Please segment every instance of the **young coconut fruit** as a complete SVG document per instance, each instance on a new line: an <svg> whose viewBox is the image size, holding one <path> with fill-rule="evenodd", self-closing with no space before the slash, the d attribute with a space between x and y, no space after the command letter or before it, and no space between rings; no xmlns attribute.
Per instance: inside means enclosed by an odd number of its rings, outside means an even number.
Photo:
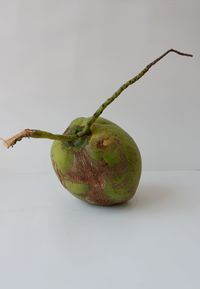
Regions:
<svg viewBox="0 0 200 289"><path fill-rule="evenodd" d="M107 206L123 203L131 199L135 193L138 186L141 174L141 158L139 150L134 140L124 130L114 123L108 120L101 118L100 116L107 106L115 100L126 88L134 83L138 80L155 64L169 53L173 52L183 56L193 56L173 49L170 49L148 65L137 75L125 83L109 98L102 104L92 117L81 117L74 120L62 135L58 134L54 134L44 131L32 129L27 129L4 141L7 148L12 147L15 143L23 138L45 138L54 140L51 151L51 158L54 169L62 185L76 197L91 204Z"/></svg>

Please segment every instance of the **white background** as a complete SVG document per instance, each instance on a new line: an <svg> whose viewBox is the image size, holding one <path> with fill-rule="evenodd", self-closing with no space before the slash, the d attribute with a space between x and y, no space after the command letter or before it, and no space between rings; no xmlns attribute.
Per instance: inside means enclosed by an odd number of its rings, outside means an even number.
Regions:
<svg viewBox="0 0 200 289"><path fill-rule="evenodd" d="M199 20L200 4L199 0L184 1L142 0L66 0L9 0L0 2L0 136L7 137L25 128L37 128L62 133L71 121L78 116L90 116L104 100L108 97L125 81L136 74L147 64L166 50L172 47L195 55L193 59L170 54L134 86L130 87L123 95L106 110L103 116L115 122L130 133L136 141L142 153L144 171L136 196L126 205L109 208L90 206L72 197L58 182L51 166L49 154L51 142L47 140L24 140L8 151L1 145L0 154L0 288L5 289L103 289L161 289L200 289L199 273L200 263L200 156L199 152L200 142L200 102L199 73L200 55Z"/></svg>
<svg viewBox="0 0 200 289"><path fill-rule="evenodd" d="M200 132L199 128L200 118L199 55L200 41L199 34L200 22L199 18L200 4L199 0L185 1L167 1L153 0L149 1L107 0L96 1L88 0L62 1L42 0L26 1L26 0L0 1L0 136L7 137L25 128L37 128L62 133L71 121L78 116L89 116L124 82L136 74L147 64L170 47L194 54L194 59L182 57L174 54L169 55L136 84L123 93L120 98L107 109L103 116L115 122L131 134L136 141L142 153L144 169L152 170L191 169L200 169ZM0 153L0 172L51 172L49 157L50 142L43 140L33 140L20 143L11 151Z"/></svg>

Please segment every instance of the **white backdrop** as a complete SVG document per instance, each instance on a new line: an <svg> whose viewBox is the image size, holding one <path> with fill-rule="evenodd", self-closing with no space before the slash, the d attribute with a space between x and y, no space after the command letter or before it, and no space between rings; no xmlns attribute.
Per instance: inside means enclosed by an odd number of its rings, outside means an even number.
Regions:
<svg viewBox="0 0 200 289"><path fill-rule="evenodd" d="M170 54L158 64L143 78L128 90L106 110L103 116L116 122L133 136L141 150L144 170L141 181L134 200L125 205L107 208L88 205L72 197L60 184L52 169L49 154L51 142L47 140L24 140L9 151L0 145L0 288L5 289L81 289L122 289L161 289L199 289L200 244L200 171L187 171L200 168L200 112L200 70L200 40L199 36L200 20L200 0L195 0L39 0L0 0L0 136L7 137L25 128L36 128L62 133L71 121L78 116L88 116L125 81L135 75L147 64L171 47L194 54L194 59Z"/></svg>
<svg viewBox="0 0 200 289"><path fill-rule="evenodd" d="M195 55L194 59L181 57L173 54L169 55L134 86L130 87L121 97L106 110L103 116L117 123L131 134L136 141L142 153L144 169L153 170L200 169L200 131L199 126L200 122L199 53L200 43L199 32L200 22L199 18L200 4L198 0L185 1L179 0L172 1L150 0L103 0L99 1L85 0L62 1L58 0L12 0L14 1L0 1L0 136L7 137L24 128L36 128L62 133L71 120L79 116L88 116L125 81L136 74L147 64L166 50L172 47ZM0 151L0 172L45 172L51 170L49 151L51 142L44 140L25 140L8 152L2 147Z"/></svg>

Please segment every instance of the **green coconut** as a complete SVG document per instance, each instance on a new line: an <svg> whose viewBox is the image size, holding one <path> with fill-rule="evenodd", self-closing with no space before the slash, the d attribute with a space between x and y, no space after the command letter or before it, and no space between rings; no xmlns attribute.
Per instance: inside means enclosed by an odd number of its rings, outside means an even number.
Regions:
<svg viewBox="0 0 200 289"><path fill-rule="evenodd" d="M51 151L51 159L56 173L63 186L75 196L83 200L93 204L106 205L111 205L125 202L132 198L138 186L141 173L141 159L139 150L133 139L122 129L114 123L108 120L102 118L98 118L91 128L91 134L82 137L72 142L65 141L61 142L58 140L54 141ZM87 123L88 119L82 117L74 120L64 134L65 136L72 131L81 129Z"/></svg>
<svg viewBox="0 0 200 289"><path fill-rule="evenodd" d="M185 56L193 56L173 49L170 49L148 65L138 74L125 83L109 98L103 103L91 117L81 117L73 120L63 134L54 134L44 131L32 129L26 129L14 136L4 141L4 143L8 148L14 145L18 141L26 137L37 138L45 138L54 140L51 150L51 158L54 169L62 185L76 197L91 204L108 206L123 203L131 199L134 195L138 186L141 174L141 157L140 152L135 142L131 136L116 124L106 119L99 117L109 104L113 102L126 88L134 83L142 77L149 69L170 52Z"/></svg>

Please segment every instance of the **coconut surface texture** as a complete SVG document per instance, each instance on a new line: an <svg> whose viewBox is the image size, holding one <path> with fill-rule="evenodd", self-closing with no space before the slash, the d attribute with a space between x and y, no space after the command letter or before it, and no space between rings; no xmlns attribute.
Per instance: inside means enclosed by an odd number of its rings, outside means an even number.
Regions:
<svg viewBox="0 0 200 289"><path fill-rule="evenodd" d="M103 118L98 118L91 128L91 134L80 138L73 142L54 140L51 150L51 158L54 169L60 181L64 187L76 197L91 204L108 206L122 203L131 199L135 193L138 186L141 174L141 158L139 150L133 139L122 129L114 123ZM88 122L88 118L81 117L72 121L70 125L64 133L64 135L70 134L79 131Z"/></svg>

